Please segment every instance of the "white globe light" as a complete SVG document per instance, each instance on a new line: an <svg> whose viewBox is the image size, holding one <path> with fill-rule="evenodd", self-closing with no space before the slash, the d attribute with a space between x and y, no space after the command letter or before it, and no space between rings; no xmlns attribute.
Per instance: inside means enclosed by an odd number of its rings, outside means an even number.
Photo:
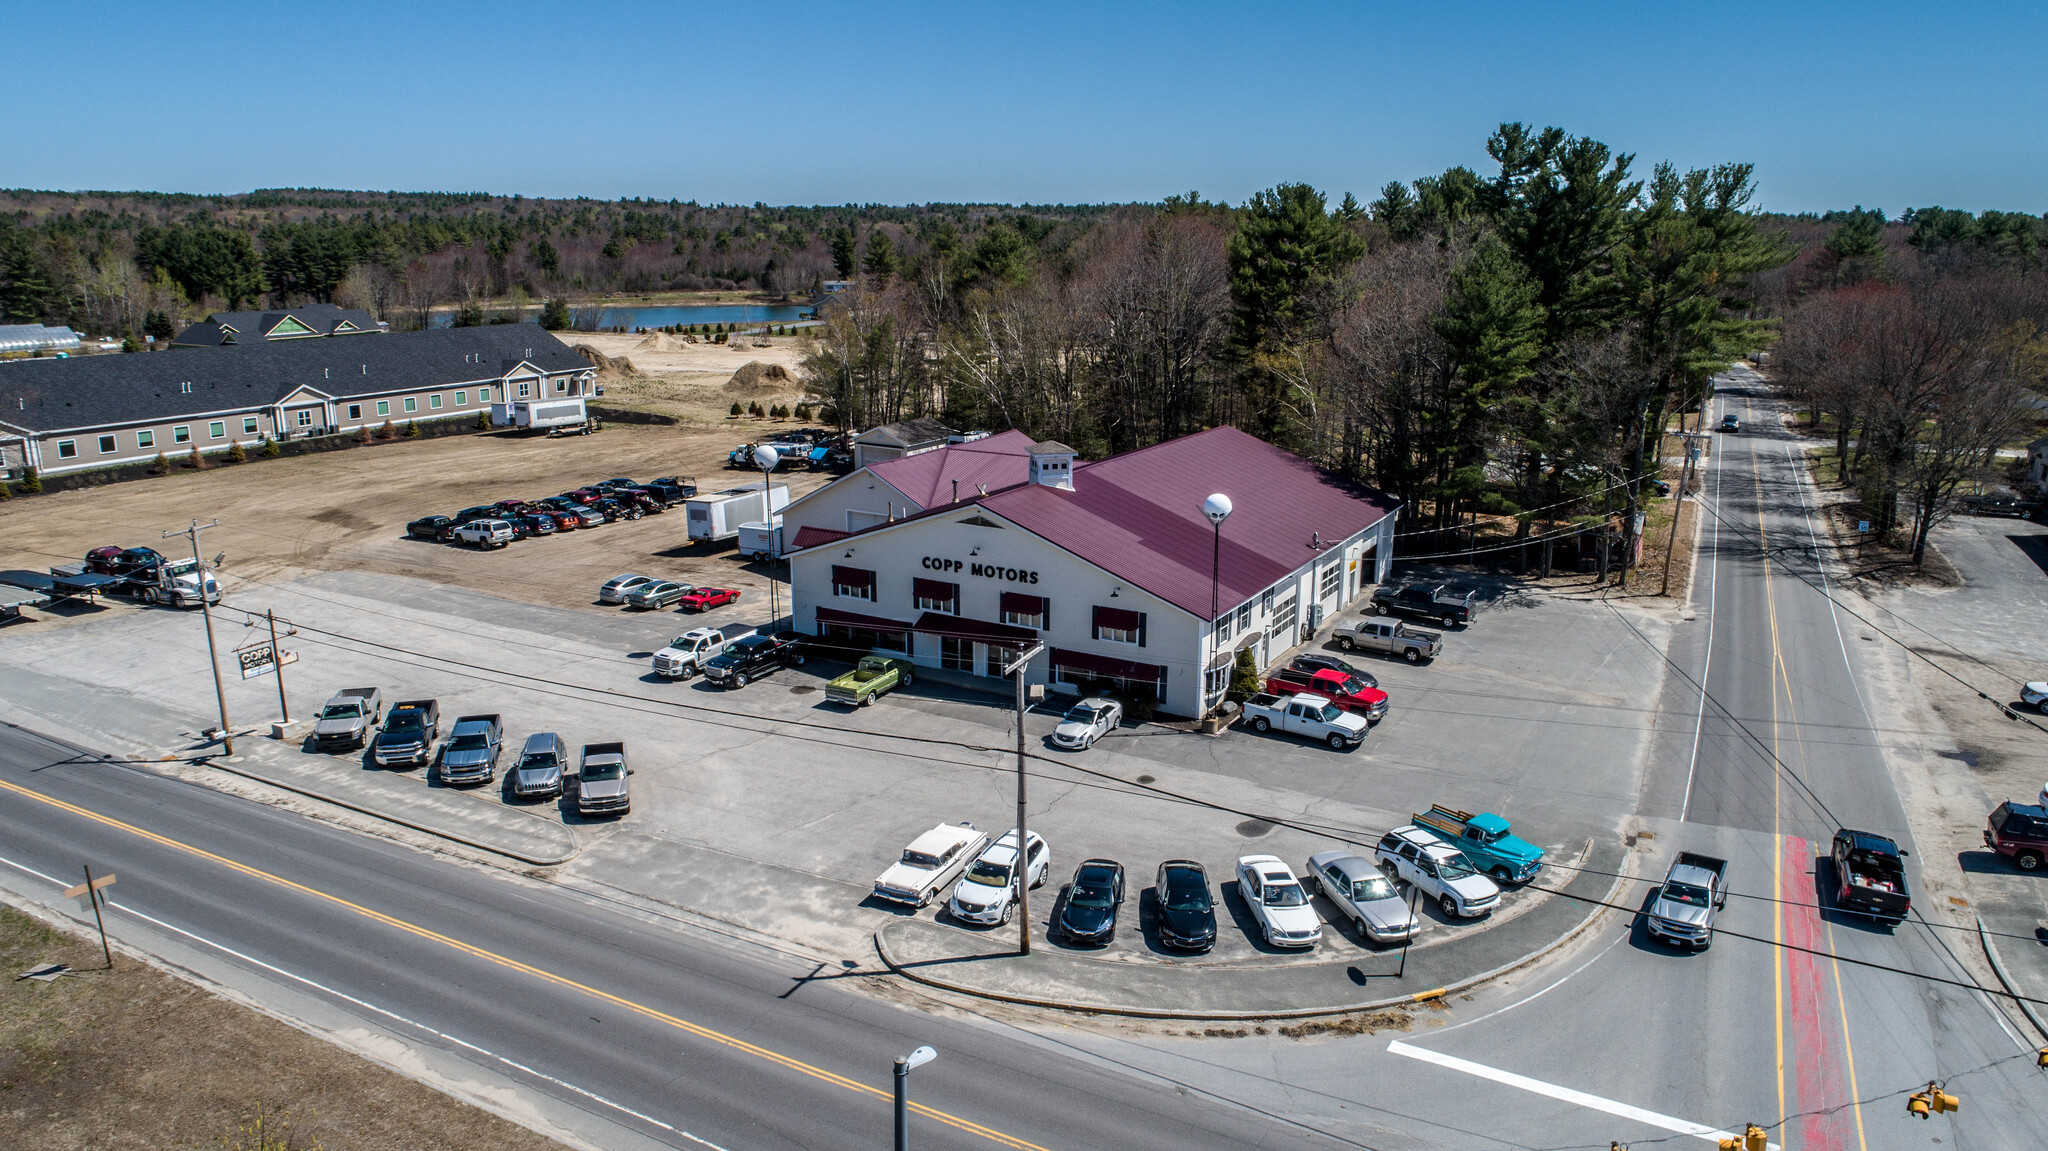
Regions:
<svg viewBox="0 0 2048 1151"><path fill-rule="evenodd" d="M1217 493L1209 496L1203 503L1203 513L1214 524L1220 524L1232 514L1233 504L1227 495Z"/></svg>
<svg viewBox="0 0 2048 1151"><path fill-rule="evenodd" d="M755 464L765 470L772 472L779 463L780 457L778 451L771 446L762 445L754 450L753 457Z"/></svg>

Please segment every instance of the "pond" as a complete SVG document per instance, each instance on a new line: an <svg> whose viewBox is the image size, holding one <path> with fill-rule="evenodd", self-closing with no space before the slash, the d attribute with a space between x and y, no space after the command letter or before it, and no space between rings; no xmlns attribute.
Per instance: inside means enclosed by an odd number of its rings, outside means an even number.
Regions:
<svg viewBox="0 0 2048 1151"><path fill-rule="evenodd" d="M628 329L669 327L679 325L753 323L786 324L806 318L811 309L806 305L739 305L629 306L572 309L577 327L586 330L604 330L622 326ZM436 328L453 326L454 312L439 311L432 314L430 326ZM527 318L538 320L540 308L527 309Z"/></svg>

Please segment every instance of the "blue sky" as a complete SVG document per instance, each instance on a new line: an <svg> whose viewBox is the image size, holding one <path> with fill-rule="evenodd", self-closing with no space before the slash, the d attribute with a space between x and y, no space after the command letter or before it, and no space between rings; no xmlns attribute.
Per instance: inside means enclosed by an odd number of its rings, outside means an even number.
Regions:
<svg viewBox="0 0 2048 1151"><path fill-rule="evenodd" d="M2048 211L2048 145L2040 54L2048 13L2042 4L1628 3L913 5L848 0L828 5L566 4L76 5L0 3L11 46L0 80L0 186L216 192L302 186L782 203L1153 200L1190 189L1234 203L1277 182L1300 180L1368 201L1382 184L1464 164L1484 168L1483 139L1502 119L1553 125L1680 168L1740 159L1755 163L1764 205L1791 212L1852 205Z"/></svg>

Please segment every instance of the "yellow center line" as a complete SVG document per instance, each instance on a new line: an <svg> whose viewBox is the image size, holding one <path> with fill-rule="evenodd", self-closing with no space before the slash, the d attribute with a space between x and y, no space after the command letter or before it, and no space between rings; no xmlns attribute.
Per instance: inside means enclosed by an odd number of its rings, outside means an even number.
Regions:
<svg viewBox="0 0 2048 1151"><path fill-rule="evenodd" d="M1759 540L1773 656L1771 671L1772 792L1772 827L1773 893L1773 976L1775 1068L1779 1115L1787 1115L1784 998L1785 979L1783 941L1784 914L1783 891L1783 854L1780 821L1782 780L1777 768L1779 746L1778 699L1781 666L1779 636L1771 574L1767 528L1764 520L1760 470L1757 464L1757 454L1753 442L1750 451L1753 484L1756 497ZM1781 1142L1789 1134L1781 1131Z"/></svg>
<svg viewBox="0 0 2048 1151"><path fill-rule="evenodd" d="M0 779L0 788L157 844L204 859L244 875L333 904L371 920L542 981L579 992L682 1031L856 1093L891 1101L894 1094L656 1009L499 954L319 890L122 821ZM913 1101L909 1109L921 1115L1019 1151L1048 1151L1040 1146Z"/></svg>

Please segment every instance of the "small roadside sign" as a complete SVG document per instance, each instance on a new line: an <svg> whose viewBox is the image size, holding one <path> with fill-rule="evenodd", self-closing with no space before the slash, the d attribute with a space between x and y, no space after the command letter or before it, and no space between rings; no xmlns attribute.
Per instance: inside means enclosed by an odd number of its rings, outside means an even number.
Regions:
<svg viewBox="0 0 2048 1151"><path fill-rule="evenodd" d="M115 883L117 878L115 874L110 873L103 876L91 879L89 883L76 885L66 889L63 894L67 898L75 898L85 895L88 890L99 891Z"/></svg>
<svg viewBox="0 0 2048 1151"><path fill-rule="evenodd" d="M1859 533L1868 533L1871 529L1871 522L1867 520L1859 520L1857 524L1857 529Z"/></svg>
<svg viewBox="0 0 2048 1151"><path fill-rule="evenodd" d="M287 665L297 662L299 655L294 651L276 653L277 658L273 659L273 648L265 645L246 649L236 653L241 669L242 678L249 679L276 672L280 663Z"/></svg>

